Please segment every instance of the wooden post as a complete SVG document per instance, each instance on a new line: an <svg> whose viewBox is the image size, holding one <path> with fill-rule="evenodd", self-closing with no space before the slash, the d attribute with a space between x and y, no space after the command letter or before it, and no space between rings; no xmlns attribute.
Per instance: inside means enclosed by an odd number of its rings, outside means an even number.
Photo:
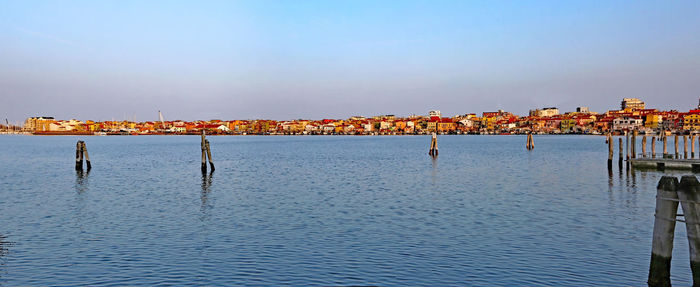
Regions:
<svg viewBox="0 0 700 287"><path fill-rule="evenodd" d="M667 137L664 133L663 138L663 158L667 158L668 154L667 149Z"/></svg>
<svg viewBox="0 0 700 287"><path fill-rule="evenodd" d="M75 169L77 170L81 170L83 169L82 154L82 147L81 142L83 141L78 141L76 145L76 156Z"/></svg>
<svg viewBox="0 0 700 287"><path fill-rule="evenodd" d="M675 154L675 159L678 159L679 157L679 151L678 138L679 140L678 134L675 134L674 137Z"/></svg>
<svg viewBox="0 0 700 287"><path fill-rule="evenodd" d="M207 155L209 163L211 170L212 173L215 169L213 162L212 155L211 157L210 145L208 140L205 140L206 150Z"/></svg>
<svg viewBox="0 0 700 287"><path fill-rule="evenodd" d="M531 134L529 132L526 136L526 150L531 150L530 144L531 142L530 143L530 138Z"/></svg>
<svg viewBox="0 0 700 287"><path fill-rule="evenodd" d="M531 132L529 137L530 139L530 149L533 150L534 150L535 146L534 145L534 136Z"/></svg>
<svg viewBox="0 0 700 287"><path fill-rule="evenodd" d="M627 151L626 155L626 159L629 160L630 158L630 137L629 132L626 131L625 133L626 139L625 143L626 145L626 151Z"/></svg>
<svg viewBox="0 0 700 287"><path fill-rule="evenodd" d="M607 136L608 148L608 169L610 170L612 169L613 153L613 144L612 139L610 135Z"/></svg>
<svg viewBox="0 0 700 287"><path fill-rule="evenodd" d="M621 136L619 139L619 167L622 168L623 159L624 155L624 151L623 140Z"/></svg>
<svg viewBox="0 0 700 287"><path fill-rule="evenodd" d="M205 140L205 132L206 131L202 130L201 139L201 168L202 172L206 172L207 168L206 163L206 156L205 149L206 151Z"/></svg>
<svg viewBox="0 0 700 287"><path fill-rule="evenodd" d="M85 158L87 166L87 171L90 171L91 169L91 164L88 152L86 146L85 142L82 142L81 144L83 153L84 153Z"/></svg>
<svg viewBox="0 0 700 287"><path fill-rule="evenodd" d="M655 145L656 139L653 135L651 142L651 154L652 158L655 158L656 153L655 150Z"/></svg>
<svg viewBox="0 0 700 287"><path fill-rule="evenodd" d="M432 135L429 153L432 157L434 157L438 155L437 136L435 132L433 132Z"/></svg>
<svg viewBox="0 0 700 287"><path fill-rule="evenodd" d="M687 135L683 135L683 140L684 146L683 151L684 155L684 159L688 159L688 150L687 139Z"/></svg>
<svg viewBox="0 0 700 287"><path fill-rule="evenodd" d="M691 147L691 158L695 159L695 143L694 145L695 139L696 134L692 134L691 137L690 145Z"/></svg>
<svg viewBox="0 0 700 287"><path fill-rule="evenodd" d="M646 134L645 134L642 139L642 157L645 158L646 158L647 154L646 151L646 147L647 141Z"/></svg>
<svg viewBox="0 0 700 287"><path fill-rule="evenodd" d="M700 199L700 183L694 175L687 175L682 177L678 186L678 197L681 203L686 225L686 231L688 239L690 256L690 264L693 280L693 286L700 286L700 209L697 203Z"/></svg>
<svg viewBox="0 0 700 287"><path fill-rule="evenodd" d="M676 220L675 222L678 206L678 195L677 193L678 181L676 177L663 176L658 183L657 188L656 204L652 243L652 250L648 280L648 286L671 286L670 277L671 260Z"/></svg>
<svg viewBox="0 0 700 287"><path fill-rule="evenodd" d="M636 158L636 140L637 132L635 129L632 133L631 150L631 157L632 159Z"/></svg>

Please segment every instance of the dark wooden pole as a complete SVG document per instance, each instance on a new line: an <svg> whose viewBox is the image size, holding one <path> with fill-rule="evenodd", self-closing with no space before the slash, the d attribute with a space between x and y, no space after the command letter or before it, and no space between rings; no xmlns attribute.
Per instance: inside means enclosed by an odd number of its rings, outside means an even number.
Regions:
<svg viewBox="0 0 700 287"><path fill-rule="evenodd" d="M621 136L619 139L619 159L618 164L619 162L619 168L622 168L623 163L624 151L623 140Z"/></svg>
<svg viewBox="0 0 700 287"><path fill-rule="evenodd" d="M684 146L683 151L684 155L684 159L688 159L688 152L687 135L683 135L683 140Z"/></svg>
<svg viewBox="0 0 700 287"><path fill-rule="evenodd" d="M206 155L205 136L205 132L206 131L202 130L201 139L201 168L202 172L206 172L207 168L206 163Z"/></svg>
<svg viewBox="0 0 700 287"><path fill-rule="evenodd" d="M213 160L211 154L210 145L208 140L205 140L206 150L207 155L210 167L212 172L215 170L214 163L213 165Z"/></svg>
<svg viewBox="0 0 700 287"><path fill-rule="evenodd" d="M674 137L675 154L675 159L678 159L679 157L679 146L678 141L679 139L678 134L675 134Z"/></svg>
<svg viewBox="0 0 700 287"><path fill-rule="evenodd" d="M82 150L84 154L87 166L87 171L90 171L91 169L91 164L87 148L85 142L82 142Z"/></svg>
<svg viewBox="0 0 700 287"><path fill-rule="evenodd" d="M695 176L688 175L682 177L678 186L678 196L682 207L686 225L686 231L688 239L690 256L690 263L693 279L693 286L700 286L700 210L697 203L700 201L700 183Z"/></svg>
<svg viewBox="0 0 700 287"><path fill-rule="evenodd" d="M655 158L656 153L655 150L655 145L656 139L653 135L651 142L651 154L652 158Z"/></svg>
<svg viewBox="0 0 700 287"><path fill-rule="evenodd" d="M657 187L656 207L653 231L652 246L652 250L648 280L648 285L653 287L660 286L671 286L670 275L671 261L676 220L675 222L678 206L678 197L677 193L678 181L676 177L663 176L660 180Z"/></svg>
<svg viewBox="0 0 700 287"><path fill-rule="evenodd" d="M668 157L667 146L667 137L664 133L663 138L663 158L667 158Z"/></svg>
<svg viewBox="0 0 700 287"><path fill-rule="evenodd" d="M631 148L631 157L632 159L636 158L636 140L637 132L635 129L632 133Z"/></svg>
<svg viewBox="0 0 700 287"><path fill-rule="evenodd" d="M76 156L75 169L77 170L81 170L83 169L82 156L82 148L81 141L78 141L76 145Z"/></svg>
<svg viewBox="0 0 700 287"><path fill-rule="evenodd" d="M647 143L647 139L645 134L642 138L642 157L645 158L647 157L646 147Z"/></svg>
<svg viewBox="0 0 700 287"><path fill-rule="evenodd" d="M691 150L691 158L695 159L695 143L694 145L696 135L692 133L690 142Z"/></svg>
<svg viewBox="0 0 700 287"><path fill-rule="evenodd" d="M625 142L626 146L626 159L629 160L630 158L630 136L629 132L625 132L626 140Z"/></svg>
<svg viewBox="0 0 700 287"><path fill-rule="evenodd" d="M608 133L608 141L607 139L608 145L608 169L610 170L612 169L613 153L613 144L611 136Z"/></svg>

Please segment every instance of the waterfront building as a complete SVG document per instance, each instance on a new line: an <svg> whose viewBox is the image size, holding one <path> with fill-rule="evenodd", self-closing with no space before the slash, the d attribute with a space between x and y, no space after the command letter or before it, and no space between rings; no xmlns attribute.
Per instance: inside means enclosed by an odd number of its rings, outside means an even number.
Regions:
<svg viewBox="0 0 700 287"><path fill-rule="evenodd" d="M546 107L546 108L530 110L529 113L530 116L545 117L550 117L554 116L559 115L559 111L558 108L554 107Z"/></svg>
<svg viewBox="0 0 700 287"><path fill-rule="evenodd" d="M645 103L639 99L637 98L623 98L623 99L621 103L621 109L624 110L628 110L630 111L640 109L644 109L645 107Z"/></svg>
<svg viewBox="0 0 700 287"><path fill-rule="evenodd" d="M430 110L428 114L430 118L435 117L441 117L441 112L438 110Z"/></svg>
<svg viewBox="0 0 700 287"><path fill-rule="evenodd" d="M626 117L620 117L613 120L613 129L617 131L628 131L638 129L638 128L643 126L643 120L639 118L630 117L624 116Z"/></svg>
<svg viewBox="0 0 700 287"><path fill-rule="evenodd" d="M31 117L26 119L25 121L24 128L29 131L34 132L38 132L49 131L49 125L55 121L54 117L42 116L38 116L40 117Z"/></svg>
<svg viewBox="0 0 700 287"><path fill-rule="evenodd" d="M576 110L577 113L590 113L589 107L577 107Z"/></svg>

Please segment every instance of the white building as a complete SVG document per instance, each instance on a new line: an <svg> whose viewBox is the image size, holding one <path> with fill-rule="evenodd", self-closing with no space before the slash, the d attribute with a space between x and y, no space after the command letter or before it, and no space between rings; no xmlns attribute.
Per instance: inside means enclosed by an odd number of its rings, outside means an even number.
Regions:
<svg viewBox="0 0 700 287"><path fill-rule="evenodd" d="M554 107L546 107L546 108L530 110L529 113L530 116L545 117L549 117L557 115L559 115L559 111L558 108Z"/></svg>
<svg viewBox="0 0 700 287"><path fill-rule="evenodd" d="M621 117L613 120L613 129L618 131L631 130L637 129L641 127L643 127L643 120L638 118L626 117Z"/></svg>
<svg viewBox="0 0 700 287"><path fill-rule="evenodd" d="M441 117L441 111L437 110L433 110L429 111L429 117Z"/></svg>

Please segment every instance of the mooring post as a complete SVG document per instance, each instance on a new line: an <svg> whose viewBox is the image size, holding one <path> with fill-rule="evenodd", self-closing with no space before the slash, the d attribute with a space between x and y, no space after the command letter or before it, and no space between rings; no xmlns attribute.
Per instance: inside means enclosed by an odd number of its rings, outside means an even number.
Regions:
<svg viewBox="0 0 700 287"><path fill-rule="evenodd" d="M688 239L690 258L690 264L693 280L693 286L700 286L700 210L697 203L700 201L700 183L695 176L687 175L682 177L678 186L678 195L682 208L685 221L687 235Z"/></svg>
<svg viewBox="0 0 700 287"><path fill-rule="evenodd" d="M684 159L688 159L688 154L687 135L683 135L683 140L684 146L683 151L684 155Z"/></svg>
<svg viewBox="0 0 700 287"><path fill-rule="evenodd" d="M676 223L675 219L677 214L678 206L678 196L677 191L678 185L678 181L676 177L663 176L660 180L657 186L656 204L652 243L652 250L648 280L648 286L671 286L670 275L671 261L675 227Z"/></svg>
<svg viewBox="0 0 700 287"><path fill-rule="evenodd" d="M647 141L646 134L644 134L642 140L642 157L645 158L647 157L646 148Z"/></svg>
<svg viewBox="0 0 700 287"><path fill-rule="evenodd" d="M91 169L91 164L87 148L85 142L82 142L81 145L82 146L81 148L84 154L85 159L87 166L87 171L90 171Z"/></svg>
<svg viewBox="0 0 700 287"><path fill-rule="evenodd" d="M696 134L691 134L690 147L691 145L691 158L695 159L695 143L694 145L695 139Z"/></svg>
<svg viewBox="0 0 700 287"><path fill-rule="evenodd" d="M679 140L678 134L675 134L674 137L675 154L675 159L678 159L679 157L679 151L678 138Z"/></svg>
<svg viewBox="0 0 700 287"><path fill-rule="evenodd" d="M530 143L530 138L531 134L529 132L526 136L526 150L530 150L531 149L530 145L531 141Z"/></svg>
<svg viewBox="0 0 700 287"><path fill-rule="evenodd" d="M83 169L82 158L82 147L81 142L83 141L78 141L76 145L76 156L75 169L77 170L81 170Z"/></svg>
<svg viewBox="0 0 700 287"><path fill-rule="evenodd" d="M663 138L663 158L667 158L668 157L667 146L667 137L664 133Z"/></svg>
<svg viewBox="0 0 700 287"><path fill-rule="evenodd" d="M635 129L632 133L631 150L631 157L632 159L636 158L636 140L637 132Z"/></svg>
<svg viewBox="0 0 700 287"><path fill-rule="evenodd" d="M629 160L630 158L630 135L628 131L625 132L626 140L625 142L626 146L626 159Z"/></svg>
<svg viewBox="0 0 700 287"><path fill-rule="evenodd" d="M437 136L437 135L434 131L432 134L430 147L429 154L430 155L434 157L438 155Z"/></svg>
<svg viewBox="0 0 700 287"><path fill-rule="evenodd" d="M608 169L611 170L612 170L613 152L613 144L612 139L608 133L607 139L608 145Z"/></svg>
<svg viewBox="0 0 700 287"><path fill-rule="evenodd" d="M621 170L623 163L624 152L623 150L624 146L623 145L623 140L621 136L619 139L619 167Z"/></svg>
<svg viewBox="0 0 700 287"><path fill-rule="evenodd" d="M205 132L206 131L202 130L201 139L201 168L202 172L206 172L207 168L206 163L206 155L205 136Z"/></svg>
<svg viewBox="0 0 700 287"><path fill-rule="evenodd" d="M651 140L651 154L652 158L655 158L656 153L655 150L655 146L656 138L653 136Z"/></svg>
<svg viewBox="0 0 700 287"><path fill-rule="evenodd" d="M210 167L212 172L215 170L214 163L213 165L213 160L211 154L210 145L208 140L205 140L206 150L207 155Z"/></svg>

